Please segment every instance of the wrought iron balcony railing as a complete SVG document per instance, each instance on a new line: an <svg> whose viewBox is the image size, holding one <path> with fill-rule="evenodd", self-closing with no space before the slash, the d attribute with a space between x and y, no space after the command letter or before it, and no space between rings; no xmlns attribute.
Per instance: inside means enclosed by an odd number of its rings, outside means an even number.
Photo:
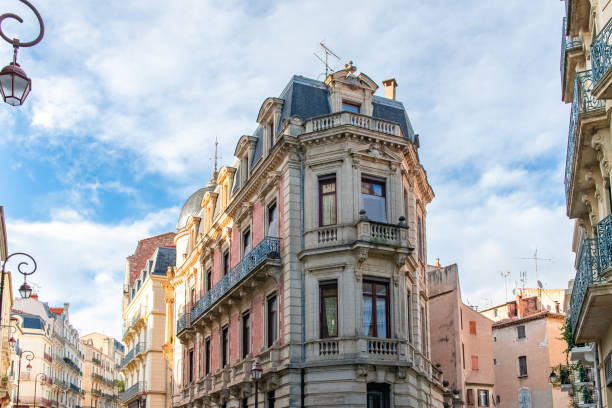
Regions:
<svg viewBox="0 0 612 408"><path fill-rule="evenodd" d="M576 150L580 127L580 120L582 115L605 108L605 101L599 101L593 98L591 94L593 86L592 75L590 70L576 72L574 83L574 91L571 109L566 160L565 177L565 186L568 209L570 204L573 184L574 167L576 159Z"/></svg>
<svg viewBox="0 0 612 408"><path fill-rule="evenodd" d="M145 386L144 382L137 382L120 394L120 398L123 403L127 402L139 393L145 391Z"/></svg>
<svg viewBox="0 0 612 408"><path fill-rule="evenodd" d="M593 82L596 86L602 78L609 72L612 65L612 19L608 21L608 22L594 38L591 44L591 59L593 75Z"/></svg>
<svg viewBox="0 0 612 408"><path fill-rule="evenodd" d="M570 312L568 320L574 334L586 292L589 286L595 283L601 282L601 276L599 272L598 253L597 239L585 239L582 245L577 263L578 267L574 281L570 302Z"/></svg>
<svg viewBox="0 0 612 408"><path fill-rule="evenodd" d="M580 38L575 37L571 37L567 35L567 19L563 17L562 32L562 43L561 47L560 70L562 83L564 82L565 74L565 67L566 61L567 51L572 50L578 49L582 47L582 42Z"/></svg>
<svg viewBox="0 0 612 408"><path fill-rule="evenodd" d="M124 367L131 362L130 361L134 358L134 348L127 353L123 359L122 366L123 367Z"/></svg>
<svg viewBox="0 0 612 408"><path fill-rule="evenodd" d="M69 386L70 390L71 390L75 392L80 394L81 393L81 389L76 385L72 383L70 383L70 388Z"/></svg>
<svg viewBox="0 0 612 408"><path fill-rule="evenodd" d="M191 309L189 313L182 315L177 322L177 334L181 333L187 326L187 318L189 318L189 324L191 324L202 315L216 302L250 274L254 270L264 262L269 259L279 259L280 255L280 239L274 237L266 236L254 249L244 256L240 262L203 296L198 301Z"/></svg>
<svg viewBox="0 0 612 408"><path fill-rule="evenodd" d="M63 359L67 366L71 368L81 376L82 376L82 372L80 368L69 358L68 357L64 357Z"/></svg>
<svg viewBox="0 0 612 408"><path fill-rule="evenodd" d="M600 221L597 226L597 238L598 252L599 270L602 274L612 267L612 213Z"/></svg>

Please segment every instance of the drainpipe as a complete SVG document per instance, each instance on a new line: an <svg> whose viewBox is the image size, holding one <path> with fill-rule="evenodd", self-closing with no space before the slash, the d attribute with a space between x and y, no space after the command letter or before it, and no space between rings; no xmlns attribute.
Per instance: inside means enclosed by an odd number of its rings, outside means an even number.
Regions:
<svg viewBox="0 0 612 408"><path fill-rule="evenodd" d="M603 408L602 401L602 391L600 377L600 373L599 352L599 348L596 343L592 343L594 347L594 365L595 371L594 375L595 383L595 387L597 390L598 405L597 403L598 408Z"/></svg>
<svg viewBox="0 0 612 408"><path fill-rule="evenodd" d="M305 210L304 212L305 188L304 184L305 174L305 165L303 152L298 152L298 156L300 161L300 227L301 251L303 251L305 247L304 230ZM303 263L300 263L301 273L301 343L301 363L305 363L305 272ZM301 387L301 407L304 408L305 396L305 371L303 367L300 369Z"/></svg>

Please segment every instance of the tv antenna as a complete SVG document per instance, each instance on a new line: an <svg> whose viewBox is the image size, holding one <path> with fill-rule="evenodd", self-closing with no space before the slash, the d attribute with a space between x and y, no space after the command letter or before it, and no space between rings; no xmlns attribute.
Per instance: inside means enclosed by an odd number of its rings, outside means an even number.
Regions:
<svg viewBox="0 0 612 408"><path fill-rule="evenodd" d="M532 257L515 258L513 259L526 260L533 260L535 264L535 276L537 282L538 280L538 261L551 262L552 262L552 258L539 258L538 256L538 252L537 248L536 248Z"/></svg>
<svg viewBox="0 0 612 408"><path fill-rule="evenodd" d="M215 178L217 174L218 160L218 139L216 135L215 140L215 144L214 163L214 170L213 174ZM209 158L212 159L213 159L213 157Z"/></svg>
<svg viewBox="0 0 612 408"><path fill-rule="evenodd" d="M334 69L329 65L329 57L330 55L334 57L340 61L340 57L336 55L333 51L326 46L322 40L319 44L322 50L325 55L324 59L316 53L313 53L315 57L321 61L325 66L325 75L327 77L331 71L332 73Z"/></svg>
<svg viewBox="0 0 612 408"><path fill-rule="evenodd" d="M527 271L520 271L519 273L520 277L521 289L525 289L527 278Z"/></svg>
<svg viewBox="0 0 612 408"><path fill-rule="evenodd" d="M503 271L505 272L500 271L500 274L504 280L505 290L505 302L509 301L508 300L508 291L507 280L510 274L510 270Z"/></svg>

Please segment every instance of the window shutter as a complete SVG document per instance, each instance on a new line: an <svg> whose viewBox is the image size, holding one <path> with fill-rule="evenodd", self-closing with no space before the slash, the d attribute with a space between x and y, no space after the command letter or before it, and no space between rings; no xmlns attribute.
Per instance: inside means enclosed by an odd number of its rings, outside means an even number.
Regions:
<svg viewBox="0 0 612 408"><path fill-rule="evenodd" d="M468 406L469 405L473 405L474 403L473 389L467 389L466 397Z"/></svg>
<svg viewBox="0 0 612 408"><path fill-rule="evenodd" d="M471 321L469 322L469 326L470 334L472 335L476 335L476 323L475 321Z"/></svg>
<svg viewBox="0 0 612 408"><path fill-rule="evenodd" d="M471 357L472 363L472 370L477 371L479 369L478 366L478 356L473 356Z"/></svg>

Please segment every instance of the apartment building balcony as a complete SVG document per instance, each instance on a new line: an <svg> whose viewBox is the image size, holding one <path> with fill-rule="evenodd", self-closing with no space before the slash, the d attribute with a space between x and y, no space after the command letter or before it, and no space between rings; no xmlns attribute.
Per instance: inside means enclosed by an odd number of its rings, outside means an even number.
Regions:
<svg viewBox="0 0 612 408"><path fill-rule="evenodd" d="M53 360L51 354L50 354L46 352L44 352L44 359L50 363L52 363Z"/></svg>
<svg viewBox="0 0 612 408"><path fill-rule="evenodd" d="M594 38L591 44L591 62L593 74L593 96L598 99L608 99L612 97L612 20L609 21Z"/></svg>
<svg viewBox="0 0 612 408"><path fill-rule="evenodd" d="M63 360L67 366L77 373L80 376L82 376L82 372L80 368L69 358L67 357L63 357Z"/></svg>
<svg viewBox="0 0 612 408"><path fill-rule="evenodd" d="M121 402L125 404L138 397L141 393L145 392L145 382L137 382L128 388L120 394L120 398Z"/></svg>
<svg viewBox="0 0 612 408"><path fill-rule="evenodd" d="M597 162L597 153L590 147L588 138L592 137L592 130L598 127L606 127L605 102L594 99L591 93L593 84L591 70L575 73L573 98L572 100L567 149L565 175L565 184L567 211L569 218L577 218L586 211L586 206L578 199L573 199L592 187L586 177L578 177L590 168L589 167Z"/></svg>
<svg viewBox="0 0 612 408"><path fill-rule="evenodd" d="M398 123L388 121L375 118L366 115L345 111L335 113L317 117L308 120L305 124L305 133L320 132L341 127L349 127L367 130L382 133L393 136L403 136L401 128Z"/></svg>
<svg viewBox="0 0 612 408"><path fill-rule="evenodd" d="M91 360L93 364L98 365L96 366L101 366L101 361L98 359L94 357Z"/></svg>
<svg viewBox="0 0 612 408"><path fill-rule="evenodd" d="M574 86L574 74L576 71L576 67L580 62L584 62L583 41L578 37L572 37L567 35L567 19L563 17L560 65L560 70L562 86L562 100L567 103L572 101Z"/></svg>
<svg viewBox="0 0 612 408"><path fill-rule="evenodd" d="M243 258L240 262L203 296L199 299L193 307L187 308L187 312L180 316L177 322L177 336L181 336L188 331L206 314L211 310L221 304L227 298L233 296L241 296L237 289L246 282L268 273L269 269L264 267L265 265L280 267L279 261L280 257L280 239L274 237L266 236L260 243L247 254Z"/></svg>
<svg viewBox="0 0 612 408"><path fill-rule="evenodd" d="M135 349L131 349L124 357L122 363L122 369L126 367L133 359L135 355L134 350Z"/></svg>
<svg viewBox="0 0 612 408"><path fill-rule="evenodd" d="M102 393L102 391L98 389L93 389L92 388L91 393L94 396L101 397Z"/></svg>
<svg viewBox="0 0 612 408"><path fill-rule="evenodd" d="M600 340L612 322L612 316L609 312L612 307L612 214L597 223L597 237L592 239L584 239L576 262L577 270L571 295L568 320L577 343Z"/></svg>
<svg viewBox="0 0 612 408"><path fill-rule="evenodd" d="M84 393L84 392L81 388L76 385L72 383L69 383L69 390L70 390L78 394Z"/></svg>
<svg viewBox="0 0 612 408"><path fill-rule="evenodd" d="M144 323L144 318L145 314L146 314L144 310L140 309L135 313L133 315L128 321L124 322L123 331L122 336L125 343L128 339L135 329L140 327L140 323Z"/></svg>

